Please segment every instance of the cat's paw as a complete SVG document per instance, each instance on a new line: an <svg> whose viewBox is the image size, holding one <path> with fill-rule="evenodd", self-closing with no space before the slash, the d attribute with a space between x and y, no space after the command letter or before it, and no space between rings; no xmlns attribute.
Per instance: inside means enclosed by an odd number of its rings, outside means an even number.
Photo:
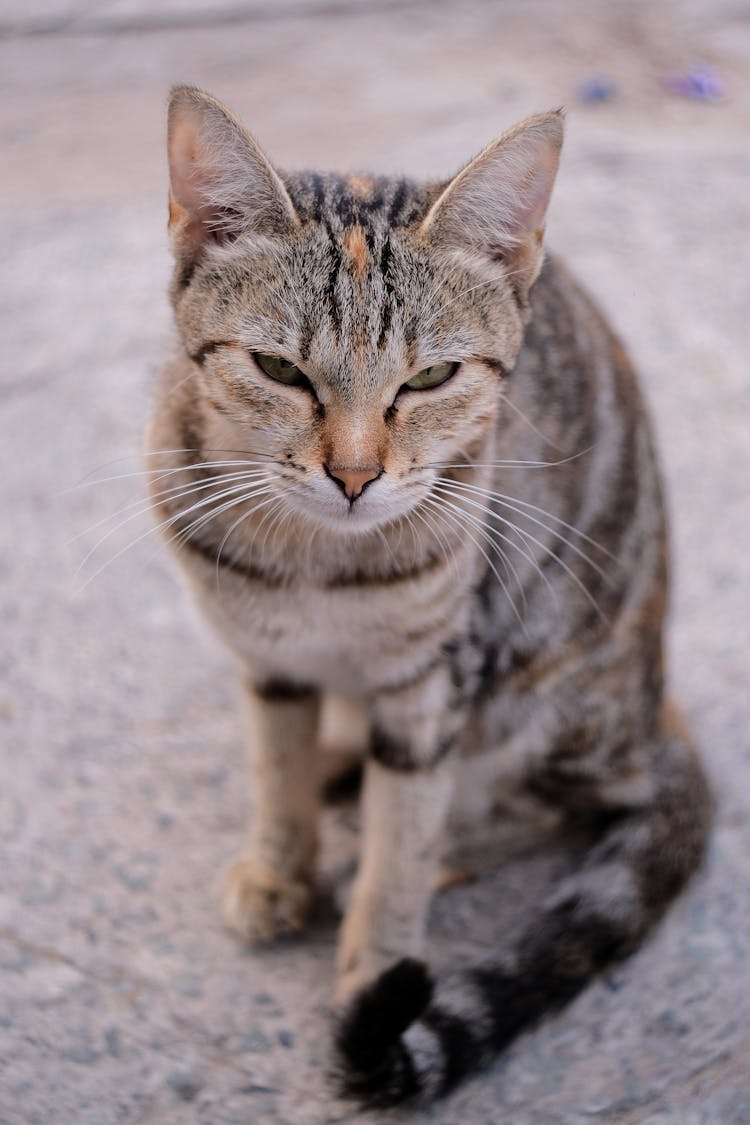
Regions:
<svg viewBox="0 0 750 1125"><path fill-rule="evenodd" d="M277 937L296 932L304 926L312 898L312 888L308 883L286 879L247 858L241 858L230 867L225 878L222 907L224 920L228 927L245 942L251 944L266 943Z"/></svg>

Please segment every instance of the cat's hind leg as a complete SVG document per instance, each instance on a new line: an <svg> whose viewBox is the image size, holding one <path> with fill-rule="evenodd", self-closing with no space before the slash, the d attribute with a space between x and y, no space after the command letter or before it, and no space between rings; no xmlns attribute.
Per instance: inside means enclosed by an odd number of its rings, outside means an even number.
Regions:
<svg viewBox="0 0 750 1125"><path fill-rule="evenodd" d="M688 738L670 716L648 748L652 783L650 796L637 805L608 802L606 791L600 791L600 833L577 871L557 886L506 962L481 964L452 973L432 984L421 961L402 961L356 997L341 1026L339 1044L351 1088L378 1104L391 1104L415 1095L433 1097L446 1093L464 1075L482 1065L526 1027L570 1000L608 963L632 952L700 862L711 817L711 800L706 781ZM542 768L533 782L551 795L556 781L553 768L546 778ZM561 804L577 800L575 785L559 785L558 798Z"/></svg>

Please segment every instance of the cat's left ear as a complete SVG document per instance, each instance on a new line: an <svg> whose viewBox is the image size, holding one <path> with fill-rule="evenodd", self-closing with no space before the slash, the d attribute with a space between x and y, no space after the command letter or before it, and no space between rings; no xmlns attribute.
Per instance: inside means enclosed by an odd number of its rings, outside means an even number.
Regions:
<svg viewBox="0 0 750 1125"><path fill-rule="evenodd" d="M452 180L438 197L423 222L422 230L433 243L449 249L461 250L500 265L522 292L526 293L541 269L543 254L542 244L546 212L558 166L563 137L563 112L555 111L526 119L491 143Z"/></svg>
<svg viewBox="0 0 750 1125"><path fill-rule="evenodd" d="M172 89L168 112L168 150L170 177L170 234L175 257L195 263L209 244L230 240L245 231L272 237L290 233L299 221L284 184L254 139L218 100L196 88L183 86Z"/></svg>

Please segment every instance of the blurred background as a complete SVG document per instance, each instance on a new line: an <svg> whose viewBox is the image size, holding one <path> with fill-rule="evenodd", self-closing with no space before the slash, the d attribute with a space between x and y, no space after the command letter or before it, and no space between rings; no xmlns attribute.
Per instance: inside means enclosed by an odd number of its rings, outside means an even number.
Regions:
<svg viewBox="0 0 750 1125"><path fill-rule="evenodd" d="M519 1041L497 1065L421 1121L731 1125L750 1122L750 702L750 327L750 8L746 0L465 0L235 0L37 0L0 3L0 256L2 472L0 682L0 1122L313 1123L356 1119L325 1087L335 916L325 905L305 939L262 954L244 954L222 930L216 905L216 876L241 844L249 795L227 659L197 625L140 507L139 447L152 376L170 342L166 232L165 98L172 82L199 83L234 108L279 165L448 175L505 127L530 113L564 104L568 109L568 139L549 221L549 242L598 296L634 355L655 420L669 488L676 576L669 638L672 684L697 733L717 792L719 815L707 867L640 955L590 988L566 1013ZM521 855L493 878L441 897L433 919L435 961L459 954L466 939L490 952L518 921L531 894L543 892L554 856ZM353 849L357 820L350 808L327 818L325 870L340 871Z"/></svg>

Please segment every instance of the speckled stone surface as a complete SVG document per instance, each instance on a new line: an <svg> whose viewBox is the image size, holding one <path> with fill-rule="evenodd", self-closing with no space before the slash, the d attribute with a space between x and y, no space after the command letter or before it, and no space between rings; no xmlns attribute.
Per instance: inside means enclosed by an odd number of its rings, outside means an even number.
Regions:
<svg viewBox="0 0 750 1125"><path fill-rule="evenodd" d="M568 143L550 223L550 241L593 288L632 348L655 416L673 508L676 581L670 637L673 686L696 730L718 796L717 822L706 867L639 955L591 986L568 1010L518 1041L495 1066L417 1122L535 1125L739 1125L750 1122L750 337L750 80L750 23L746 6L732 0L596 4L594 0L390 5L372 3L211 5L177 0L157 5L52 0L32 7L11 1L0 10L1 143L2 477L0 651L0 1121L5 1125L106 1125L117 1122L308 1125L371 1120L333 1097L327 1085L335 911L326 893L306 936L261 954L241 951L221 927L216 906L218 876L242 840L250 797L228 661L193 616L139 506L138 447L152 373L169 341L162 104L170 81L200 82L236 107L280 163L445 173L523 114L565 102L570 108ZM496 874L441 896L433 917L434 962L502 947L549 878L557 857L545 846L517 854ZM716 106L673 97L658 78L698 57L721 70L729 96ZM326 815L325 887L350 865L357 839L354 807ZM599 105L578 104L575 91L586 76L602 73L616 83L616 97Z"/></svg>

